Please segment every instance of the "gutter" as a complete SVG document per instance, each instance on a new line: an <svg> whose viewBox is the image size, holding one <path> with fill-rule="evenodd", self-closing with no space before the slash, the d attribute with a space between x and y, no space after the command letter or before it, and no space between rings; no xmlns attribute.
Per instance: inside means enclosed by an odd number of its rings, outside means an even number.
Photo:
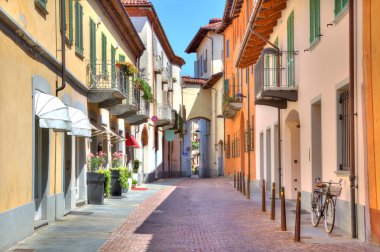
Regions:
<svg viewBox="0 0 380 252"><path fill-rule="evenodd" d="M354 22L355 16L355 11L354 7L355 1L349 1L349 100L350 122L349 120L350 128L350 174L349 178L350 182L350 190L351 228L351 232L352 238L357 238L356 198L356 190L357 186L355 185L356 177L355 163L356 159L355 154L355 53L355 44L354 35L355 31Z"/></svg>

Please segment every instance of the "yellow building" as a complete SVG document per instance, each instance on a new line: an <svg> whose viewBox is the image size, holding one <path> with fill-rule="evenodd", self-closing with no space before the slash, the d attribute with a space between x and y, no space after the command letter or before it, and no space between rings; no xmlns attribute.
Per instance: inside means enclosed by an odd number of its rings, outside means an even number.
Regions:
<svg viewBox="0 0 380 252"><path fill-rule="evenodd" d="M109 64L112 73L116 72L115 60L136 63L144 48L127 14L119 1L81 1L67 0L62 2L58 0L15 1L0 0L0 73L1 77L0 94L0 113L2 117L0 124L0 139L3 144L0 148L0 175L2 182L0 189L0 250L5 249L33 232L35 228L60 218L78 205L85 204L87 199L86 186L86 162L91 134L91 126L87 116L94 112L106 116L111 110L116 117L120 111L114 112L116 104L127 104L127 91L119 86L109 86L106 81L102 88L92 85L90 66L94 69L97 59L102 59L103 66ZM122 93L112 104L105 104L105 100L100 101L92 100L91 108L95 108L88 113L88 99L96 97L95 93L101 93L108 98L110 93ZM66 30L62 40L61 30ZM124 123L119 122L122 126L125 135ZM127 105L119 108L126 110ZM116 80L108 83L120 83ZM111 128L110 124L104 127Z"/></svg>

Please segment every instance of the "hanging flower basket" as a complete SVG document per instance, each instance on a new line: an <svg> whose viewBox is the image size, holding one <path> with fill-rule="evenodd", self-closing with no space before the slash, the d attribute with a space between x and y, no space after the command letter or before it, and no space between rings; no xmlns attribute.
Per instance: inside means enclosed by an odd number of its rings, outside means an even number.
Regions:
<svg viewBox="0 0 380 252"><path fill-rule="evenodd" d="M138 73L138 69L130 62L117 62L116 64L117 68L124 72L126 75L131 76Z"/></svg>

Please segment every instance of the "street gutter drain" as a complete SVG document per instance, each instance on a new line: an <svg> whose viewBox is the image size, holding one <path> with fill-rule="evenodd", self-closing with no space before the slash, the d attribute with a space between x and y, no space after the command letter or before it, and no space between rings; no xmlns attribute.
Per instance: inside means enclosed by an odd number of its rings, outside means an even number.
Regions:
<svg viewBox="0 0 380 252"><path fill-rule="evenodd" d="M92 212L88 212L82 211L84 212L78 211L73 211L69 214L72 215L87 216L91 215L92 214L94 213Z"/></svg>

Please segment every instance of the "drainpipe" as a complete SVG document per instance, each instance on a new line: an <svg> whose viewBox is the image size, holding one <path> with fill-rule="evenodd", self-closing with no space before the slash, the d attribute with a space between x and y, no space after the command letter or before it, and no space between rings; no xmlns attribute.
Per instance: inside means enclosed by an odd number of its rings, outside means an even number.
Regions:
<svg viewBox="0 0 380 252"><path fill-rule="evenodd" d="M250 116L251 118L250 109L250 90L249 79L248 82L248 90L247 94L248 104L248 122L247 129L248 133L247 135L250 146L248 146L248 164L247 183L247 191L246 193L247 199L250 199L250 175L251 166L250 163L251 163L250 156L251 146L253 143L252 144L251 139L250 120ZM249 74L249 67L248 69L248 76Z"/></svg>
<svg viewBox="0 0 380 252"><path fill-rule="evenodd" d="M64 89L66 85L66 75L65 77L66 70L65 55L66 47L65 49L66 43L65 33L66 29L66 24L65 9L66 11L65 2L67 1L60 1L61 3L61 7L60 5L61 11L60 9L61 21L61 50L62 64L61 68L62 80L62 84L61 86L56 88L56 96L58 96L58 92Z"/></svg>
<svg viewBox="0 0 380 252"><path fill-rule="evenodd" d="M354 7L355 1L349 1L349 89L350 97L349 95L350 109L350 178L349 176L350 182L351 218L351 228L352 238L357 238L356 208L356 201L355 196L356 190L355 179L356 181L355 158L355 114L354 110L355 106L355 94L354 90L355 86L355 68L354 41Z"/></svg>

